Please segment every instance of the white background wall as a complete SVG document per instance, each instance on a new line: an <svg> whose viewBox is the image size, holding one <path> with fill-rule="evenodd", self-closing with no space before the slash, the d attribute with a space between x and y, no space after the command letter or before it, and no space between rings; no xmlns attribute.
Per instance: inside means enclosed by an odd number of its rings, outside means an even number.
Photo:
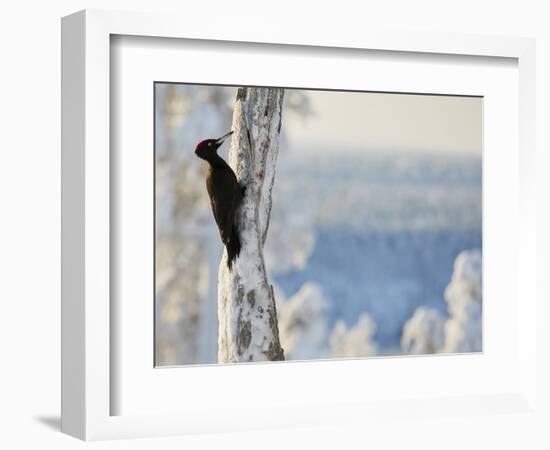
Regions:
<svg viewBox="0 0 550 450"><path fill-rule="evenodd" d="M550 167L548 126L550 119L550 16L545 7L548 2L524 0L398 1L372 1L304 2L281 0L266 2L238 0L223 1L101 0L13 1L3 4L0 13L0 195L3 215L0 220L0 299L2 306L0 310L0 448L80 448L85 444L59 433L60 289L59 251L60 239L60 17L85 7L125 9L148 11L193 8L193 13L208 26L208 17L216 13L230 20L241 17L243 12L288 27L325 27L327 34L337 33L341 27L363 30L374 24L387 23L389 28L434 31L453 31L538 37L538 129L539 237L539 270L540 334L543 344L550 343L548 327L544 327L550 312L543 300L548 300L548 266L542 256L548 255L549 206L550 178L546 173ZM228 447L274 449L283 446L293 448L436 448L455 449L474 448L527 449L550 448L547 430L550 417L502 415L493 417L441 419L428 421L405 421L399 428L382 423L376 429L352 430L345 427L291 430L278 432L185 437L153 440L105 442L93 444L95 448L211 448ZM547 345L539 347L541 379L550 380ZM540 386L545 405L550 405L548 384Z"/></svg>

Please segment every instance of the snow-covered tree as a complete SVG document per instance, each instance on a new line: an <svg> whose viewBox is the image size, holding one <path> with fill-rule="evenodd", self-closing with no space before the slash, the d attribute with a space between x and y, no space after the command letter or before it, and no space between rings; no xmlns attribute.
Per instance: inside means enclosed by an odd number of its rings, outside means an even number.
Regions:
<svg viewBox="0 0 550 450"><path fill-rule="evenodd" d="M284 349L287 359L301 359L322 358L327 356L326 340L328 330L325 315L328 303L322 292L321 287L312 282L306 282L299 291L285 302L278 293L279 326L281 343Z"/></svg>
<svg viewBox="0 0 550 450"><path fill-rule="evenodd" d="M155 146L156 168L156 293L156 365L170 365L213 362L216 358L217 348L216 335L212 331L217 325L216 304L217 268L221 252L219 245L213 245L217 238L217 230L211 219L210 205L204 195L204 167L197 162L193 151L197 142L207 135L221 135L230 125L231 113L227 88L212 86L197 86L166 84L157 84L156 89L156 139Z"/></svg>
<svg viewBox="0 0 550 450"><path fill-rule="evenodd" d="M444 319L438 311L429 308L421 307L415 311L413 316L408 320L404 326L401 341L401 345L403 352L410 354L427 354L436 353L443 346L444 340Z"/></svg>
<svg viewBox="0 0 550 450"><path fill-rule="evenodd" d="M302 359L354 357L363 357L372 356L377 353L377 347L373 339L377 327L369 314L365 312L360 315L356 324L349 329L343 320L337 321L331 333L327 323L326 313L330 303L324 295L320 286L313 282L306 282L293 297L286 300L279 293L278 300L280 337L287 359Z"/></svg>
<svg viewBox="0 0 550 450"><path fill-rule="evenodd" d="M356 325L348 329L344 321L340 320L336 323L330 337L331 356L336 358L349 357L363 357L376 355L377 347L373 340L373 337L376 330L376 325L368 313L365 312L360 315Z"/></svg>
<svg viewBox="0 0 550 450"><path fill-rule="evenodd" d="M436 310L422 307L418 308L412 317L404 326L401 342L402 352L413 354L442 352L446 353L469 352L477 352L482 350L482 255L480 250L475 249L460 252L455 261L453 273L450 282L443 293L447 306L449 317L444 320Z"/></svg>
<svg viewBox="0 0 550 450"><path fill-rule="evenodd" d="M442 352L477 352L482 350L482 256L479 249L461 252L455 260L454 271L450 282L445 291L444 296L448 306L449 318L445 324L445 342Z"/></svg>
<svg viewBox="0 0 550 450"><path fill-rule="evenodd" d="M218 362L235 362L281 360L285 357L280 344L276 306L273 288L268 279L262 250L266 242L272 204L271 193L274 181L282 119L283 90L274 88L239 88L233 115L233 133L228 162L235 172L240 183L246 185L246 192L237 219L237 224L241 240L241 251L231 270L227 266L227 255L225 251L219 268L218 283L218 317L219 321Z"/></svg>

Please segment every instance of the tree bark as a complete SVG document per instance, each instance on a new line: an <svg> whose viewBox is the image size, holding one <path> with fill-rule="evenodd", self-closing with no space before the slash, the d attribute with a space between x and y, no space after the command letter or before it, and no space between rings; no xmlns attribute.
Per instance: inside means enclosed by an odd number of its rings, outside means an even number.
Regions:
<svg viewBox="0 0 550 450"><path fill-rule="evenodd" d="M284 90L271 88L239 88L234 111L232 128L234 132L229 153L229 162L242 186L247 188L236 221L241 241L241 252L230 271L226 265L227 253L223 255L219 268L218 287L218 315L219 323L218 362L223 363L284 360L284 353L280 345L276 307L273 288L268 279L263 254L263 250L267 235L272 202L271 194L274 181L281 125Z"/></svg>

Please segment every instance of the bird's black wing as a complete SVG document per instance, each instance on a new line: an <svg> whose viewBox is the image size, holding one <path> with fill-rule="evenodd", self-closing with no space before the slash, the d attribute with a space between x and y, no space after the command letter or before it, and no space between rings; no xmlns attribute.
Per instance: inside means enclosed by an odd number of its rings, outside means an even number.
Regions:
<svg viewBox="0 0 550 450"><path fill-rule="evenodd" d="M232 170L229 168L216 169L212 176L207 179L207 187L209 194L214 217L219 229L221 238L225 245L228 243L231 236L235 214L237 208L242 197L242 192L239 186L235 175Z"/></svg>

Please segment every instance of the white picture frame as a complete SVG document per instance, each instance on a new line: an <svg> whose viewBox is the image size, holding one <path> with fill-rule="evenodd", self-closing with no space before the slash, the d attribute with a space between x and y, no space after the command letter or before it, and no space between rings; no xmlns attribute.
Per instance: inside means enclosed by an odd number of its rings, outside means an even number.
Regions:
<svg viewBox="0 0 550 450"><path fill-rule="evenodd" d="M80 12L64 18L62 24L62 146L62 430L71 435L88 440L266 428L266 416L278 417L269 426L293 426L356 420L366 423L381 415L391 418L396 400L401 402L399 416L422 409L443 414L450 412L466 415L501 411L503 404L515 412L529 411L535 404L536 345L535 246L535 209L533 197L535 102L535 47L532 39L442 34L401 33L372 30L357 36L352 33L332 36L288 30L236 28L221 21L207 30L189 17L93 10ZM517 370L506 386L496 384L495 392L481 391L459 397L454 392L446 396L439 391L420 390L415 397L402 392L393 398L362 397L353 402L343 392L341 402L336 395L329 405L306 396L298 404L283 400L252 411L214 399L215 411L200 404L200 398L195 399L192 407L180 412L163 412L142 410L113 415L113 392L121 387L112 370L113 361L121 356L113 348L112 337L117 333L110 302L114 282L111 278L111 189L110 148L113 143L110 114L114 94L111 90L111 39L112 35L220 41L245 44L298 46L302 49L325 48L337 53L351 49L407 53L411 59L441 54L516 59L519 90L517 101L519 145L512 143L519 156L517 168L519 175L513 184L511 195L520 202L511 208L515 223L512 253L517 254L516 264L507 269L518 269L512 285L516 287L513 307L517 309L517 358L512 361ZM279 366L275 365L223 366L224 376L242 374L242 370L254 371L255 380L264 376L285 377L284 371L292 371L294 376L320 377L322 364L329 364L333 375L363 370L366 362L360 361L320 362ZM459 369L469 356L464 354L463 359L449 359L444 363Z"/></svg>

